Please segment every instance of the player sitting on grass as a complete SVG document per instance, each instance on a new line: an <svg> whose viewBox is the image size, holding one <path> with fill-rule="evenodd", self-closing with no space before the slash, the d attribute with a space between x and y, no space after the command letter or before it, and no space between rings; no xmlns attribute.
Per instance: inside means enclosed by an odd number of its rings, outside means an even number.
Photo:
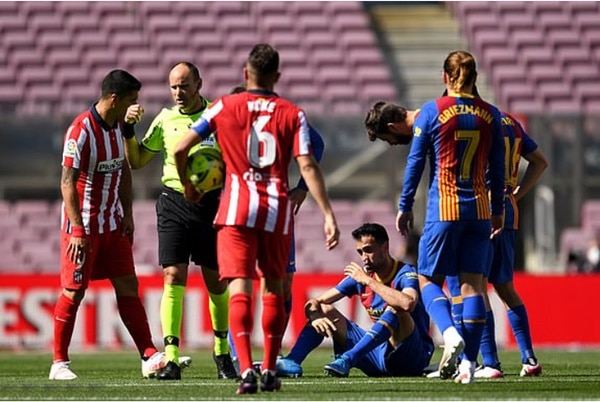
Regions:
<svg viewBox="0 0 600 402"><path fill-rule="evenodd" d="M356 249L361 258L363 266L353 261L343 270L346 277L339 284L306 303L305 313L309 321L300 334L290 353L277 361L278 376L297 377L302 375L301 363L309 353L321 344L325 337L332 337L337 359L324 367L327 374L337 377L347 377L352 367L360 368L367 376L420 376L429 362L434 349L433 342L429 335L429 318L419 297L419 287L415 267L396 260L389 254L389 238L385 228L377 223L366 223L351 232L356 244ZM348 319L334 307L333 303L345 297L350 297L358 295L374 324L368 332Z"/></svg>

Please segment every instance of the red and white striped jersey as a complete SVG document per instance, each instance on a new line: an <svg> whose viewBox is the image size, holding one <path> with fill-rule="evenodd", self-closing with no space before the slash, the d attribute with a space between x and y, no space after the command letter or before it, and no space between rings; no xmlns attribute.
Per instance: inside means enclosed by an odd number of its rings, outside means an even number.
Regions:
<svg viewBox="0 0 600 402"><path fill-rule="evenodd" d="M293 222L292 206L288 196L288 168L292 157L311 154L311 150L308 125L304 112L297 106L271 92L257 91L249 91L238 94L225 96L214 103L192 127L201 135L200 130L215 131L222 153L226 168L226 178L219 208L215 220L215 225L242 226L286 234L290 233Z"/></svg>
<svg viewBox="0 0 600 402"><path fill-rule="evenodd" d="M87 234L103 233L116 230L121 218L120 201L118 193L122 173L122 169L125 162L124 145L120 123L111 128L104 122L93 106L75 118L69 127L65 135L62 159L63 166L79 169L80 173L76 186L79 199L81 213ZM71 228L63 202L61 221L61 229L70 234Z"/></svg>

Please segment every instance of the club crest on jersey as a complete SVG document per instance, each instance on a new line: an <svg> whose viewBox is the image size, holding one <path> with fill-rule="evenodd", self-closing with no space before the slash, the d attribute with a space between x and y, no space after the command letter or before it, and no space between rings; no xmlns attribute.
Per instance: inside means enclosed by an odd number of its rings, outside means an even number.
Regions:
<svg viewBox="0 0 600 402"><path fill-rule="evenodd" d="M100 173L111 173L120 170L122 167L124 162L124 158L119 158L114 159L110 160L104 161L98 163L97 171Z"/></svg>
<svg viewBox="0 0 600 402"><path fill-rule="evenodd" d="M77 148L77 143L75 139L69 139L65 144L63 154L64 152L64 156L69 157L74 157L76 156Z"/></svg>
<svg viewBox="0 0 600 402"><path fill-rule="evenodd" d="M83 271L80 269L76 269L73 273L73 279L74 283L79 284L81 284L83 281Z"/></svg>

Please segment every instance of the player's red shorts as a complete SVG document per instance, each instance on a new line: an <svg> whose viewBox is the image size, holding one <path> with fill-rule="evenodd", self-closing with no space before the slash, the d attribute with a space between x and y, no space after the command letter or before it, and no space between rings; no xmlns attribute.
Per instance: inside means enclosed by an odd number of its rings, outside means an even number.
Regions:
<svg viewBox="0 0 600 402"><path fill-rule="evenodd" d="M273 233L241 226L222 226L217 228L217 255L221 279L244 278L257 278L256 267L260 270L265 277L276 278L284 278L289 257L291 242L291 234L286 235L279 233Z"/></svg>
<svg viewBox="0 0 600 402"><path fill-rule="evenodd" d="M61 287L69 289L87 289L90 280L96 280L114 278L131 275L135 275L132 247L128 237L121 235L121 230L117 230L108 233L91 235L87 236L92 251L87 253L82 267L78 270L77 264L71 262L66 252L71 235L63 232L61 236Z"/></svg>

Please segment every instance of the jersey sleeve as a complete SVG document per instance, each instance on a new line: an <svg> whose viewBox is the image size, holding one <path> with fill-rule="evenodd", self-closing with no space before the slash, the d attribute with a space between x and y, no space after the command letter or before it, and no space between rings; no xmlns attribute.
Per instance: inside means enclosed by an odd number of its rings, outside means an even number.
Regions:
<svg viewBox="0 0 600 402"><path fill-rule="evenodd" d="M430 145L431 122L434 121L437 114L437 107L435 102L428 102L423 107L415 120L413 128L413 138L410 151L407 160L402 191L399 201L399 211L406 212L412 211L415 195L426 163L427 151Z"/></svg>
<svg viewBox="0 0 600 402"><path fill-rule="evenodd" d="M492 214L497 216L504 214L504 195L505 173L505 149L504 134L501 123L501 114L499 110L492 106L493 119L492 126L492 144L489 157L489 167L490 189L491 195L490 199Z"/></svg>
<svg viewBox="0 0 600 402"><path fill-rule="evenodd" d="M355 295L359 294L358 284L352 277L346 277L337 284L334 288L347 297L351 297Z"/></svg>
<svg viewBox="0 0 600 402"><path fill-rule="evenodd" d="M147 150L154 153L160 152L164 147L164 132L162 124L163 118L164 113L160 112L155 118L152 122L150 126L144 136L141 142L142 146Z"/></svg>
<svg viewBox="0 0 600 402"><path fill-rule="evenodd" d="M196 121L190 128L197 133L203 140L207 138L216 130L216 126L214 120L223 110L223 98L216 100L203 114L201 118Z"/></svg>
<svg viewBox="0 0 600 402"><path fill-rule="evenodd" d="M74 122L68 129L65 135L62 157L62 166L78 169L80 168L82 150L87 140L88 134L83 124L79 122Z"/></svg>
<svg viewBox="0 0 600 402"><path fill-rule="evenodd" d="M305 114L302 110L298 109L297 114L298 125L297 132L297 137L294 141L293 155L296 157L303 155L309 155L311 151L310 131L307 119Z"/></svg>
<svg viewBox="0 0 600 402"><path fill-rule="evenodd" d="M523 135L522 136L522 150L521 155L524 156L529 154L534 151L538 148L538 144L523 130L522 131ZM520 122L514 121L520 126L521 126Z"/></svg>
<svg viewBox="0 0 600 402"><path fill-rule="evenodd" d="M319 132L310 125L309 126L309 136L314 157L319 162L320 162L324 153L325 144L323 139ZM308 188L306 183L301 176L296 186L308 192Z"/></svg>
<svg viewBox="0 0 600 402"><path fill-rule="evenodd" d="M416 270L416 268L408 265L401 270L400 279L398 285L395 289L400 290L407 288L411 288L419 292L419 287L418 276Z"/></svg>

